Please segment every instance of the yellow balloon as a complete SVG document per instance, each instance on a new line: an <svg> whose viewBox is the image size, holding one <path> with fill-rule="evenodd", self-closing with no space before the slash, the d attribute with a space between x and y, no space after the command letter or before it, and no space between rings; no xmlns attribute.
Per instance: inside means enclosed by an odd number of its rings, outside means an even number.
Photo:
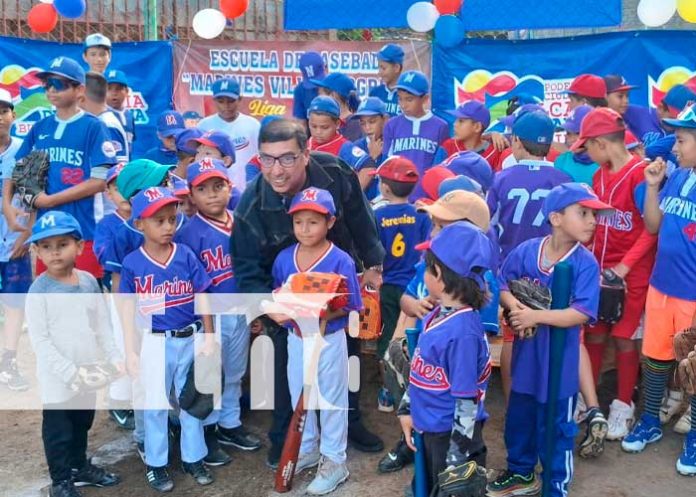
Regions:
<svg viewBox="0 0 696 497"><path fill-rule="evenodd" d="M0 78L0 82L3 84L10 84L14 83L20 79L24 75L25 71L22 67L15 65L7 66L2 72Z"/></svg>
<svg viewBox="0 0 696 497"><path fill-rule="evenodd" d="M682 84L689 79L690 79L691 75L690 73L683 69L672 68L669 72L664 73L660 78L658 85L659 89L666 92L674 86L678 84Z"/></svg>
<svg viewBox="0 0 696 497"><path fill-rule="evenodd" d="M470 73L467 77L465 83L465 92L475 92L479 90L485 86L491 79L491 73L487 71L483 70L475 70Z"/></svg>
<svg viewBox="0 0 696 497"><path fill-rule="evenodd" d="M687 22L692 23L696 23L696 0L678 0L677 9L680 16Z"/></svg>

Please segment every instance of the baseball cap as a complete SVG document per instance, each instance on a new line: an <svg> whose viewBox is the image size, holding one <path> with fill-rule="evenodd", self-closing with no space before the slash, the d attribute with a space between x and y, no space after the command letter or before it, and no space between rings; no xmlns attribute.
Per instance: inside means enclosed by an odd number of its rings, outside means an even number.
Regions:
<svg viewBox="0 0 696 497"><path fill-rule="evenodd" d="M56 75L78 83L84 85L85 83L85 72L81 65L71 58L60 56L52 60L49 65L49 68L36 74L36 77L43 80L53 75Z"/></svg>
<svg viewBox="0 0 696 497"><path fill-rule="evenodd" d="M126 164L117 177L116 181L118 190L125 199L129 199L137 192L143 189L161 185L170 170L175 168L175 165L163 165L147 159L137 159Z"/></svg>
<svg viewBox="0 0 696 497"><path fill-rule="evenodd" d="M169 110L160 114L157 121L157 132L165 137L169 137L185 129L184 119L178 111Z"/></svg>
<svg viewBox="0 0 696 497"><path fill-rule="evenodd" d="M84 41L84 50L92 47L101 46L111 48L112 44L110 39L104 35L100 33L94 33L87 36Z"/></svg>
<svg viewBox="0 0 696 497"><path fill-rule="evenodd" d="M628 129L626 129L625 134L625 140L626 149L630 151L639 146L643 143Z"/></svg>
<svg viewBox="0 0 696 497"><path fill-rule="evenodd" d="M551 145L555 130L555 126L553 122L545 113L536 111L526 113L515 120L512 129L512 134L522 140L538 144L546 144Z"/></svg>
<svg viewBox="0 0 696 497"><path fill-rule="evenodd" d="M456 118L461 119L470 119L481 124L484 130L490 125L490 113L484 104L473 100L468 100L459 106L454 110L448 110L447 113L452 115Z"/></svg>
<svg viewBox="0 0 696 497"><path fill-rule="evenodd" d="M362 116L369 116L386 115L388 114L385 103L381 99L377 97L368 97L361 102L357 110L353 115L352 118L358 118Z"/></svg>
<svg viewBox="0 0 696 497"><path fill-rule="evenodd" d="M513 126L516 120L525 114L531 112L541 112L546 113L545 109L540 104L536 103L527 103L529 104L524 104L519 107L511 114L500 119L499 121L507 128L511 129Z"/></svg>
<svg viewBox="0 0 696 497"><path fill-rule="evenodd" d="M332 97L325 95L321 95L314 98L311 102L307 112L307 117L313 113L323 113L328 114L336 118L340 118L340 107L337 101Z"/></svg>
<svg viewBox="0 0 696 497"><path fill-rule="evenodd" d="M679 84L673 86L665 95L662 101L665 105L674 110L675 113L679 113L691 101L696 101L696 93L683 84Z"/></svg>
<svg viewBox="0 0 696 497"><path fill-rule="evenodd" d="M696 106L693 102L685 106L685 108L681 111L676 119L663 119L664 123L675 128L683 128L696 129Z"/></svg>
<svg viewBox="0 0 696 497"><path fill-rule="evenodd" d="M126 165L122 163L111 167L107 170L107 172L105 180L107 185L116 179L125 166Z"/></svg>
<svg viewBox="0 0 696 497"><path fill-rule="evenodd" d="M25 243L34 243L50 237L70 234L78 240L82 239L82 231L79 223L71 214L61 211L52 210L45 213L36 221L32 227L32 233Z"/></svg>
<svg viewBox="0 0 696 497"><path fill-rule="evenodd" d="M451 191L460 190L474 193L482 196L484 192L480 184L471 178L464 175L459 175L452 178L446 179L441 183L438 189L439 199Z"/></svg>
<svg viewBox="0 0 696 497"><path fill-rule="evenodd" d="M239 99L241 92L240 86L237 80L231 77L227 77L216 80L211 87L213 98L224 97L228 97L236 100Z"/></svg>
<svg viewBox="0 0 696 497"><path fill-rule="evenodd" d="M189 140L201 145L203 145L215 148L221 153L223 157L231 157L233 162L236 160L235 149L232 139L228 134L218 131L209 131Z"/></svg>
<svg viewBox="0 0 696 497"><path fill-rule="evenodd" d="M404 52L402 48L398 45L394 44L385 44L379 51L376 55L377 59L388 63L399 64L403 64L404 56Z"/></svg>
<svg viewBox="0 0 696 497"><path fill-rule="evenodd" d="M397 82L395 88L406 91L417 96L422 96L429 93L429 83L427 77L422 72L413 70L402 73Z"/></svg>
<svg viewBox="0 0 696 497"><path fill-rule="evenodd" d="M566 131L573 133L580 133L581 124L583 120L588 113L592 111L593 107L586 105L582 105L575 108L570 116L566 120L561 127Z"/></svg>
<svg viewBox="0 0 696 497"><path fill-rule="evenodd" d="M106 79L108 84L119 84L129 88L129 83L127 78L124 72L120 70L108 70L106 73Z"/></svg>
<svg viewBox="0 0 696 497"><path fill-rule="evenodd" d="M588 139L623 131L625 131L625 126L624 121L620 114L613 110L605 107L600 107L594 109L586 115L582 122L580 132L580 137L569 149L575 151L583 148Z"/></svg>
<svg viewBox="0 0 696 497"><path fill-rule="evenodd" d="M9 108L14 109L14 106L12 97L10 93L5 89L0 88L0 103L2 103L6 104Z"/></svg>
<svg viewBox="0 0 696 497"><path fill-rule="evenodd" d="M628 91L637 88L637 86L628 84L624 77L619 75L608 75L604 77L606 87L606 94L622 91Z"/></svg>
<svg viewBox="0 0 696 497"><path fill-rule="evenodd" d="M197 146L192 146L191 141L203 135L203 132L197 128L188 128L180 131L176 136L176 148L178 152L182 152L188 155L194 156L196 153Z"/></svg>
<svg viewBox="0 0 696 497"><path fill-rule="evenodd" d="M320 80L324 78L325 74L325 65L323 59L320 54L314 51L307 51L299 58L299 67L303 77L303 86L306 88L312 88L315 86L312 80Z"/></svg>
<svg viewBox="0 0 696 497"><path fill-rule="evenodd" d="M192 186L196 186L210 178L217 177L229 182L229 180L224 162L220 160L207 157L197 162L195 162L189 165L187 171L187 177L188 183Z"/></svg>
<svg viewBox="0 0 696 497"><path fill-rule="evenodd" d="M153 215L159 210L167 205L179 203L179 200L170 188L156 186L158 187L150 187L140 192L133 198L131 203L132 207L131 219L144 219Z"/></svg>
<svg viewBox="0 0 696 497"><path fill-rule="evenodd" d="M315 85L335 92L347 99L352 91L357 91L353 80L345 74L339 73L332 73L321 79L312 78L311 82Z"/></svg>
<svg viewBox="0 0 696 497"><path fill-rule="evenodd" d="M193 119L201 119L201 115L196 111L190 110L183 113L182 116L184 120Z"/></svg>
<svg viewBox="0 0 696 497"><path fill-rule="evenodd" d="M404 183L417 183L419 177L417 168L413 162L407 158L399 156L390 156L376 169L367 173L369 175Z"/></svg>
<svg viewBox="0 0 696 497"><path fill-rule="evenodd" d="M606 84L603 78L592 74L583 74L576 77L572 82L567 91L560 92L566 94L574 94L582 97L591 98L606 98L607 90Z"/></svg>
<svg viewBox="0 0 696 497"><path fill-rule="evenodd" d="M293 214L300 211L308 210L331 216L335 215L336 209L331 193L323 189L311 187L299 192L292 200L288 213Z"/></svg>
<svg viewBox="0 0 696 497"><path fill-rule="evenodd" d="M189 196L190 192L188 184L185 180L173 174L169 174L169 189L173 192L175 196L179 197L184 196Z"/></svg>
<svg viewBox="0 0 696 497"><path fill-rule="evenodd" d="M557 212L576 203L587 208L604 213L612 212L614 208L600 200L594 192L588 185L581 183L570 182L559 185L553 188L545 199L542 206L542 212L547 220L552 212Z"/></svg>
<svg viewBox="0 0 696 497"><path fill-rule="evenodd" d="M471 151L461 151L453 155L441 164L457 175L464 175L476 181L485 192L492 186L494 178L494 173L489 164L482 156L475 152Z"/></svg>
<svg viewBox="0 0 696 497"><path fill-rule="evenodd" d="M483 231L471 223L460 220L445 227L430 241L417 247L421 249L428 249L447 267L460 276L474 279L480 288L484 289L486 285L483 275L484 271L478 269L489 270L491 265L492 251L490 242Z"/></svg>
<svg viewBox="0 0 696 497"><path fill-rule="evenodd" d="M482 230L487 231L490 224L490 212L485 200L480 196L472 192L459 189L448 192L432 204L421 207L417 210L429 213L432 216L445 221L455 221L468 220L478 227ZM447 181L454 181L454 178Z"/></svg>
<svg viewBox="0 0 696 497"><path fill-rule="evenodd" d="M283 117L278 115L267 115L261 120L260 124L260 128L262 129L272 122L278 120L283 119Z"/></svg>
<svg viewBox="0 0 696 497"><path fill-rule="evenodd" d="M448 168L441 166L433 166L424 173L421 184L422 188L430 200L436 200L438 197L438 192L440 184L446 179L455 177L457 175Z"/></svg>

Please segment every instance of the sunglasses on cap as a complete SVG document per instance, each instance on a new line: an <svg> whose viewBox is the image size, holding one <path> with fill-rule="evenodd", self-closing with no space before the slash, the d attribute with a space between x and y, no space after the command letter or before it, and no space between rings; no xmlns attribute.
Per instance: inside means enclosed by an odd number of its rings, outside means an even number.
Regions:
<svg viewBox="0 0 696 497"><path fill-rule="evenodd" d="M76 88L77 84L71 81L61 78L52 77L46 78L43 82L43 87L47 90L51 88L58 92L61 92L71 88Z"/></svg>

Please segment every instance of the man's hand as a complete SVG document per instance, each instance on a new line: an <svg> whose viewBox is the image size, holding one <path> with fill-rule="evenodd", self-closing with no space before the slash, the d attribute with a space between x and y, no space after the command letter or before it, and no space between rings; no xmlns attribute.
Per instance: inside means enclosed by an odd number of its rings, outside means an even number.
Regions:
<svg viewBox="0 0 696 497"><path fill-rule="evenodd" d="M412 439L413 433L413 421L411 415L400 415L399 419L405 439L407 445L413 452L417 452L416 448L413 443Z"/></svg>
<svg viewBox="0 0 696 497"><path fill-rule="evenodd" d="M382 277L382 273L372 269L368 269L363 272L361 286L363 288L368 285L375 290L379 290L382 285L383 280Z"/></svg>
<svg viewBox="0 0 696 497"><path fill-rule="evenodd" d="M644 170L645 181L647 186L653 188L658 188L662 182L665 177L666 173L666 164L664 160L660 157L659 157L647 166Z"/></svg>

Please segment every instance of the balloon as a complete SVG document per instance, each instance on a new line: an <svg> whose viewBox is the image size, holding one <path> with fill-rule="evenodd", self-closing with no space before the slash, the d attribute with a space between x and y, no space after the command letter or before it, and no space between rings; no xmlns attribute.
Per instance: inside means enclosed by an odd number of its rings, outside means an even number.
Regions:
<svg viewBox="0 0 696 497"><path fill-rule="evenodd" d="M429 2L416 2L407 10L407 22L409 27L416 32L427 32L433 29L440 15L435 5Z"/></svg>
<svg viewBox="0 0 696 497"><path fill-rule="evenodd" d="M237 18L245 13L248 7L248 0L220 0L220 11L224 14L226 18L231 19Z"/></svg>
<svg viewBox="0 0 696 497"><path fill-rule="evenodd" d="M28 24L34 33L48 33L54 29L58 20L58 15L56 10L53 5L44 3L35 5L31 8L28 14Z"/></svg>
<svg viewBox="0 0 696 497"><path fill-rule="evenodd" d="M47 4L53 4L53 0L38 0L42 3Z"/></svg>
<svg viewBox="0 0 696 497"><path fill-rule="evenodd" d="M671 19L675 12L677 7L677 0L641 0L637 9L637 14L640 21L645 25L649 27L658 27L664 25Z"/></svg>
<svg viewBox="0 0 696 497"><path fill-rule="evenodd" d="M204 39L213 39L220 35L224 30L227 24L227 20L222 12L215 9L208 8L197 12L193 18L192 25L195 32L198 36Z"/></svg>
<svg viewBox="0 0 696 497"><path fill-rule="evenodd" d="M441 15L455 14L459 12L462 4L462 0L434 0L434 4L437 9Z"/></svg>
<svg viewBox="0 0 696 497"><path fill-rule="evenodd" d="M687 22L692 23L696 23L696 0L678 0L677 5L677 9L680 16Z"/></svg>
<svg viewBox="0 0 696 497"><path fill-rule="evenodd" d="M438 19L435 25L435 41L440 45L447 48L451 48L460 44L463 40L465 36L465 29L461 20L457 17L453 15L444 15Z"/></svg>
<svg viewBox="0 0 696 497"><path fill-rule="evenodd" d="M54 0L54 6L55 8L61 16L72 19L81 17L85 12L86 9L85 0Z"/></svg>

